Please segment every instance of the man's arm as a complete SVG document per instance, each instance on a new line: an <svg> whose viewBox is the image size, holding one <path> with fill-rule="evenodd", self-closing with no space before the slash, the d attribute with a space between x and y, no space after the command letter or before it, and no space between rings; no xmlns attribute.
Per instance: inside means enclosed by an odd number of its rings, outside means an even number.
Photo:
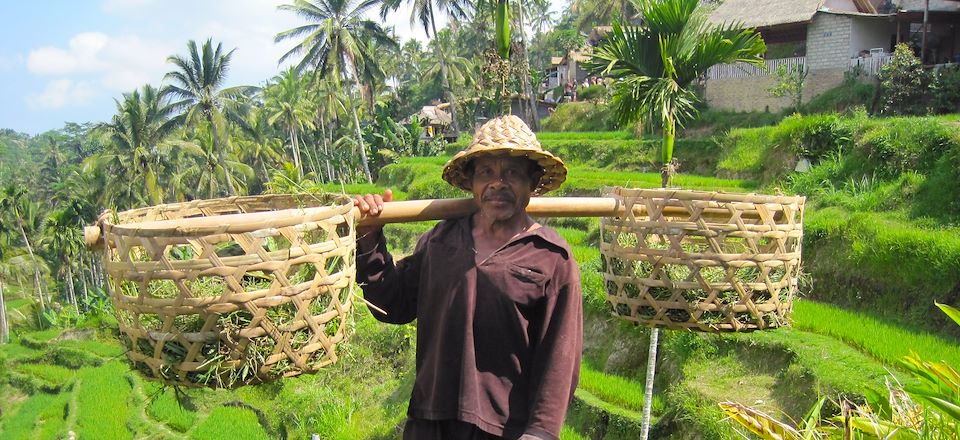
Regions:
<svg viewBox="0 0 960 440"><path fill-rule="evenodd" d="M532 370L529 421L523 439L557 439L568 407L578 382L582 345L582 298L579 271L573 258L565 258L554 273L545 303L544 320L536 345Z"/></svg>
<svg viewBox="0 0 960 440"><path fill-rule="evenodd" d="M364 292L364 299L373 304L376 308L371 307L371 311L375 318L383 322L401 324L413 321L416 316L420 253L416 252L411 256L402 260L395 265L392 257L388 252L382 226L357 228L356 282L360 284ZM354 197L354 204L360 211L360 217L379 215L382 211L384 202L392 202L392 193L388 188L382 196L370 194Z"/></svg>

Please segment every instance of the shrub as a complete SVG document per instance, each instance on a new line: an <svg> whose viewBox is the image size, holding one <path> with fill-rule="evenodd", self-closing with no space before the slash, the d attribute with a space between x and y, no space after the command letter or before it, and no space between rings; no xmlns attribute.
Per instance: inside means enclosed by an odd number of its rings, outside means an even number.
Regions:
<svg viewBox="0 0 960 440"><path fill-rule="evenodd" d="M720 177L749 177L761 175L771 146L770 138L773 130L766 128L754 128L752 129L736 129L732 130L720 140L720 159L717 165L717 172Z"/></svg>
<svg viewBox="0 0 960 440"><path fill-rule="evenodd" d="M934 72L931 87L931 110L935 113L955 113L960 112L960 66L956 65L951 65L942 67Z"/></svg>
<svg viewBox="0 0 960 440"><path fill-rule="evenodd" d="M933 118L890 118L870 126L859 140L858 147L868 159L870 167L887 176L894 176L906 171L928 172L937 160L951 149L960 147L960 139L954 131Z"/></svg>
<svg viewBox="0 0 960 440"><path fill-rule="evenodd" d="M893 115L920 115L926 113L925 92L929 83L929 76L923 68L921 62L914 54L911 48L906 43L900 43L895 48L894 55L890 62L882 67L878 74L881 84L883 96L883 113Z"/></svg>
<svg viewBox="0 0 960 440"><path fill-rule="evenodd" d="M583 101L602 101L607 99L607 87L603 84L590 85L592 86L578 88L577 95L577 99Z"/></svg>
<svg viewBox="0 0 960 440"><path fill-rule="evenodd" d="M548 131L605 131L617 129L616 122L608 106L604 104L597 104L590 102L572 102L559 104L551 115L541 121L542 129Z"/></svg>
<svg viewBox="0 0 960 440"><path fill-rule="evenodd" d="M777 147L784 147L795 154L812 158L818 160L828 154L849 146L853 135L849 127L841 123L837 114L827 114L804 116L798 114L785 118L774 130L770 139Z"/></svg>

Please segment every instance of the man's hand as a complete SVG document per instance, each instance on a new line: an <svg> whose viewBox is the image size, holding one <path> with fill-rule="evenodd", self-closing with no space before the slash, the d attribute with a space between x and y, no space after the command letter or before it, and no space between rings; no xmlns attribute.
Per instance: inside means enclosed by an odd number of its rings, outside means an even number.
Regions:
<svg viewBox="0 0 960 440"><path fill-rule="evenodd" d="M393 197L391 189L386 189L382 196L377 194L367 194L354 196L353 201L355 207L359 208L361 217L372 216L378 216L382 211L384 202L391 202ZM358 248L365 250L372 249L375 245L375 240L383 226L370 226L366 227L357 227L358 244Z"/></svg>
<svg viewBox="0 0 960 440"><path fill-rule="evenodd" d="M392 201L392 192L390 189L386 189L382 195L374 194L358 195L353 198L354 206L357 206L360 210L361 216L378 216L382 210L384 202L388 202Z"/></svg>

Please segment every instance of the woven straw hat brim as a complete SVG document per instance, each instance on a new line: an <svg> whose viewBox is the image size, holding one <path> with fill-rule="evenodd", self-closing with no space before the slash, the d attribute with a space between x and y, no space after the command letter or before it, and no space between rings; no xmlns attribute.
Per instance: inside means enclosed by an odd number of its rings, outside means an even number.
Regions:
<svg viewBox="0 0 960 440"><path fill-rule="evenodd" d="M566 178L567 170L562 160L542 148L534 133L530 129L520 118L514 115L506 115L489 120L477 130L471 143L466 149L458 153L445 165L442 178L455 187L471 191L471 183L466 172L466 166L471 160L480 156L505 155L516 157L525 157L536 162L545 172L533 189L535 196L558 188Z"/></svg>
<svg viewBox="0 0 960 440"><path fill-rule="evenodd" d="M465 169L467 164L472 160L481 156L507 155L515 157L525 157L534 161L545 171L532 192L538 195L557 189L566 179L567 169L562 160L547 151L506 146L480 149L469 149L459 152L445 165L442 176L444 180L456 187L470 191L472 185Z"/></svg>

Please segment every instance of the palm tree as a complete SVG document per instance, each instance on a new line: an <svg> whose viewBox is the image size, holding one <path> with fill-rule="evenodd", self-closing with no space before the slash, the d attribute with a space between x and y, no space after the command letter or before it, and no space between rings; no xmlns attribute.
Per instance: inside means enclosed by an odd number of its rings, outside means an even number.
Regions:
<svg viewBox="0 0 960 440"><path fill-rule="evenodd" d="M437 12L445 12L452 18L458 20L468 18L470 14L470 10L476 7L472 0L435 0L408 0L411 6L411 14L410 21L411 25L418 22L422 25L427 36L436 38L438 34L435 21ZM445 54L440 53L441 86L446 102L450 103L450 109L452 120L451 128L455 132L459 131L456 114L456 101L450 84ZM387 12L391 10L396 11L405 0L383 0L381 8L381 18L386 19ZM445 49L441 46L437 47L441 50Z"/></svg>
<svg viewBox="0 0 960 440"><path fill-rule="evenodd" d="M2 220L6 223L12 224L20 235L28 252L34 271L34 282L38 297L42 308L45 308L44 304L44 296L39 265L29 238L25 228L25 224L30 223L29 219L32 209L28 195L22 187L13 182L9 182L0 192L0 214L4 214L9 217Z"/></svg>
<svg viewBox="0 0 960 440"><path fill-rule="evenodd" d="M638 15L643 16L643 14L638 14L638 8L642 8L641 4L648 0L573 0L570 4L570 12L576 16L576 22L577 28L581 31L589 33L595 25L605 25L613 22L620 18L629 23L632 19Z"/></svg>
<svg viewBox="0 0 960 440"><path fill-rule="evenodd" d="M212 45L212 40L208 39L199 51L195 41L189 40L187 44L188 50L188 58L175 55L168 57L167 62L175 65L177 69L166 74L164 78L173 82L164 91L183 99L175 105L186 110L186 120L195 123L199 117L206 121L212 134L213 147L221 161L227 161L228 137L226 131L226 122L223 112L225 101L234 99L254 89L249 86L239 86L221 89L226 77L231 59L235 49L223 54L222 44L218 43L215 49ZM230 173L225 173L227 192L231 196L236 193Z"/></svg>
<svg viewBox="0 0 960 440"><path fill-rule="evenodd" d="M157 89L146 84L142 89L123 95L123 101L116 101L117 112L109 123L97 125L97 129L101 130L109 135L110 143L106 152L93 158L87 165L88 170L91 166L101 167L111 174L117 173L123 178L107 180L108 194L113 194L114 201L119 201L121 206L131 206L142 202L140 194L144 188L152 204L162 203L164 196L163 186L160 177L166 164L171 145L165 141L177 127L182 124L183 116L175 116L176 105L168 103Z"/></svg>
<svg viewBox="0 0 960 440"><path fill-rule="evenodd" d="M659 122L663 129L663 141L661 149L662 171L662 186L669 186L675 170L672 160L676 126L694 115L697 96L689 86L715 64L742 62L761 66L763 61L759 56L765 52L765 44L756 30L744 30L737 24L712 25L698 8L699 0L640 0L637 5L645 21L639 26L632 26L622 20L614 23L612 31L604 43L596 49L588 66L591 71L617 79L612 100L615 114L621 123L626 124L642 119Z"/></svg>
<svg viewBox="0 0 960 440"><path fill-rule="evenodd" d="M304 175L300 147L300 134L306 129L314 130L312 118L314 112L312 103L307 94L308 87L298 74L295 68L291 67L281 74L273 78L273 83L264 89L265 103L269 125L278 125L287 131L289 137L294 160L294 164L300 176Z"/></svg>
<svg viewBox="0 0 960 440"><path fill-rule="evenodd" d="M243 135L238 139L239 147L238 159L243 163L249 164L260 174L255 177L255 181L262 183L268 180L270 176L268 169L283 162L283 149L282 140L274 135L275 130L271 127L268 121L269 117L268 111L261 107L253 107L245 114L244 121L237 125ZM254 187L249 190L255 191Z"/></svg>
<svg viewBox="0 0 960 440"><path fill-rule="evenodd" d="M295 68L300 74L311 68L322 77L327 77L332 73L335 80L352 76L354 88L359 91L361 87L360 77L364 68L363 63L372 61L370 55L364 52L368 47L365 41L372 40L379 44L390 46L397 45L379 24L364 18L364 14L377 4L380 0L297 0L292 4L279 5L278 9L293 12L310 22L307 24L278 33L275 38L275 43L289 39L302 38L300 42L281 57L281 63L291 57L303 56ZM351 105L352 113L362 161L367 180L372 184L372 178L362 137L362 133L355 106Z"/></svg>
<svg viewBox="0 0 960 440"><path fill-rule="evenodd" d="M59 273L64 277L64 281L67 287L67 297L69 302L79 311L74 284L73 269L74 259L82 250L82 241L79 230L82 224L77 213L73 212L69 205L50 214L45 223L46 234L41 240L41 244L46 247L48 253L57 256L60 264Z"/></svg>
<svg viewBox="0 0 960 440"><path fill-rule="evenodd" d="M556 12L550 10L551 2L543 0L536 0L530 3L529 13L531 29L534 29L537 35L542 34L544 30L550 28L557 21Z"/></svg>
<svg viewBox="0 0 960 440"><path fill-rule="evenodd" d="M231 182L236 177L238 185L243 185L246 177L251 177L255 173L251 167L232 158L223 159L221 152L216 147L214 141L214 130L202 123L191 141L181 141L175 142L180 150L197 161L196 166L188 167L179 179L197 183L194 194L210 198L216 197L221 192L220 181Z"/></svg>
<svg viewBox="0 0 960 440"><path fill-rule="evenodd" d="M444 29L429 42L430 51L423 66L420 80L431 80L442 79L446 65L446 76L452 81L468 87L474 81L473 74L473 65L467 58L457 55L452 49L454 42L454 33L448 29Z"/></svg>

